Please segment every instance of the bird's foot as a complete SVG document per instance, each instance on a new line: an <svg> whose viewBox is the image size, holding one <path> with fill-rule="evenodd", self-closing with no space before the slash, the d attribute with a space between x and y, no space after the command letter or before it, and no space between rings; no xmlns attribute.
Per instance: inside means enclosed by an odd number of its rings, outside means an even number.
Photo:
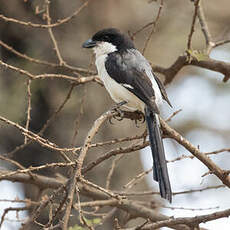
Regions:
<svg viewBox="0 0 230 230"><path fill-rule="evenodd" d="M124 116L124 112L119 108L128 102L124 101L121 101L123 102L118 103L114 106L112 108L113 111L114 109L115 115L109 119L109 121L112 125L113 124L112 121L113 118L116 120L120 121L123 120Z"/></svg>
<svg viewBox="0 0 230 230"><path fill-rule="evenodd" d="M137 113L138 117L137 115L136 120L134 117L135 124L138 129L139 127L139 123L140 121L142 125L145 121L145 116L141 111L137 111L134 113Z"/></svg>

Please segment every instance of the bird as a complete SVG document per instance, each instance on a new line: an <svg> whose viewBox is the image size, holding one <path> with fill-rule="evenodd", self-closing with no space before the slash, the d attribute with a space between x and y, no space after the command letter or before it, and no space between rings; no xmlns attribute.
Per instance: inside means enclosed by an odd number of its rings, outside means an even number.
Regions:
<svg viewBox="0 0 230 230"><path fill-rule="evenodd" d="M131 111L141 111L145 116L146 123L148 132L153 161L153 179L159 183L160 196L172 203L172 193L168 171L165 157L165 153L161 133L159 117L159 107L164 99L171 107L171 105L163 85L159 79L153 72L150 64L142 54L136 49L132 40L125 34L115 28L106 28L97 32L89 39L85 41L82 45L83 48L93 49L95 56L95 64L100 78L111 97L117 104L122 106Z"/></svg>

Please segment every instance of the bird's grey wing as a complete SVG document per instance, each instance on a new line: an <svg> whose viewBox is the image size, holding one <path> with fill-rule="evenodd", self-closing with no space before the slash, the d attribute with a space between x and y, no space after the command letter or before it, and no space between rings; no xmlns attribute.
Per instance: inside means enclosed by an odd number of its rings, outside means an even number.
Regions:
<svg viewBox="0 0 230 230"><path fill-rule="evenodd" d="M163 98L168 104L172 107L172 106L169 100L164 86L158 77L153 73L151 65L149 63L145 58L139 51L135 49L131 49L126 56L128 59L131 56L135 55L136 59L137 59L139 64L138 66L139 68L143 68L147 71L145 72L151 73L153 78L154 78L159 88ZM132 58L131 59L132 61Z"/></svg>
<svg viewBox="0 0 230 230"><path fill-rule="evenodd" d="M105 65L106 70L111 78L113 79L131 92L156 112L159 113L158 109L155 103L155 96L151 81L147 75L144 68L142 69L138 67L140 67L137 59L135 55L128 54L128 56L122 55L116 52L109 54L106 60Z"/></svg>

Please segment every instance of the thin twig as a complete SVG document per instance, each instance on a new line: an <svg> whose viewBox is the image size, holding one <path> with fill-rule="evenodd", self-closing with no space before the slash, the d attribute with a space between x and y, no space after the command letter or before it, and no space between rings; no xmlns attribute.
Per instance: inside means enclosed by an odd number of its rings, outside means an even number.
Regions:
<svg viewBox="0 0 230 230"><path fill-rule="evenodd" d="M211 34L208 27L203 10L202 4L201 4L202 2L201 1L199 5L198 3L198 12L197 10L200 26L201 24L201 29L205 38L206 44L206 49L208 54L210 53L212 48L213 48L214 44L214 42L212 40Z"/></svg>
<svg viewBox="0 0 230 230"><path fill-rule="evenodd" d="M230 39L225 39L227 40L222 40L215 42L214 47L217 47L225 44L230 43Z"/></svg>
<svg viewBox="0 0 230 230"><path fill-rule="evenodd" d="M224 184L230 188L230 177L225 175L223 170L214 163L209 157L202 153L199 149L194 146L187 140L174 130L168 126L168 124L161 119L161 125L165 134L177 141L179 144L183 146L197 158L205 165L207 166L209 170L213 172Z"/></svg>
<svg viewBox="0 0 230 230"><path fill-rule="evenodd" d="M82 4L82 6L78 9L71 15L65 18L60 20L60 19L55 23L48 25L41 24L37 24L30 22L26 22L22 21L12 18L7 17L1 14L0 15L0 19L4 20L4 21L18 24L31 27L38 28L50 28L62 25L63 24L68 22L75 17L88 5L89 1L86 1L86 2Z"/></svg>
<svg viewBox="0 0 230 230"><path fill-rule="evenodd" d="M126 189L131 189L137 182L138 181L142 180L146 175L152 171L152 168L151 168L148 170L144 171L136 176L130 181L125 185L123 187Z"/></svg>
<svg viewBox="0 0 230 230"><path fill-rule="evenodd" d="M210 214L203 215L192 217L179 218L175 218L173 217L168 220L163 221L159 221L155 223L147 225L142 228L142 230L157 229L163 227L172 227L178 224L185 224L189 226L193 229L199 225L200 223L204 223L209 221L221 218L230 216L230 209L225 209L227 210L212 213ZM135 230L135 228L129 228L125 230Z"/></svg>
<svg viewBox="0 0 230 230"><path fill-rule="evenodd" d="M16 50L12 47L8 45L2 41L0 39L0 45L9 51L22 58L26 60L34 63L48 66L56 68L62 67L61 68L72 71L72 72L76 72L80 74L91 75L95 75L96 73L96 72L86 69L73 66L69 65L66 63L64 66L59 64L54 63L42 60L33 58L25 54L23 54Z"/></svg>
<svg viewBox="0 0 230 230"><path fill-rule="evenodd" d="M62 221L62 228L63 230L67 230L69 220L71 212L73 201L74 192L77 184L77 180L83 180L85 179L81 178L82 172L82 166L88 150L92 140L98 131L101 125L108 119L112 116L114 115L114 111L108 111L101 115L94 123L92 127L88 133L85 139L84 144L82 148L78 158L76 162L75 162L77 167L75 169L73 175L71 179L70 184L68 191L68 198L66 203L66 207L65 214Z"/></svg>
<svg viewBox="0 0 230 230"><path fill-rule="evenodd" d="M71 97L73 90L76 85L74 84L75 83L71 84L71 86L66 96L63 101L60 105L55 111L52 115L46 122L43 126L41 130L39 131L38 135L42 135L47 128L54 120L64 107Z"/></svg>
<svg viewBox="0 0 230 230"><path fill-rule="evenodd" d="M79 112L74 122L74 127L75 125L74 131L72 136L70 145L73 146L75 145L75 140L77 136L79 129L80 120L84 113L84 103L86 99L86 87L83 87L83 92L81 97L80 104Z"/></svg>
<svg viewBox="0 0 230 230"><path fill-rule="evenodd" d="M29 126L31 117L31 81L29 78L26 82L27 84L27 101L28 99L27 106L27 114L26 127L25 125L26 130L29 130ZM24 144L28 143L27 142L27 137L25 136L24 140Z"/></svg>
<svg viewBox="0 0 230 230"><path fill-rule="evenodd" d="M203 211L217 209L221 208L219 206L204 208L192 208L178 207L170 206L160 205L160 207L167 209L175 210L179 210L194 211Z"/></svg>
<svg viewBox="0 0 230 230"><path fill-rule="evenodd" d="M59 48L57 44L57 42L54 35L51 27L49 27L48 30L49 34L54 46L54 49L56 53L56 55L59 61L59 63L61 66L65 64L65 63L61 55ZM51 25L51 20L49 11L50 1L48 0L44 1L46 2L46 13L47 25Z"/></svg>
<svg viewBox="0 0 230 230"><path fill-rule="evenodd" d="M123 157L124 157L124 155L120 155L120 156L115 157L113 161L110 169L106 179L106 184L105 188L108 190L110 188L111 180L112 176L116 166L117 162Z"/></svg>
<svg viewBox="0 0 230 230"><path fill-rule="evenodd" d="M33 140L35 140L43 146L52 149L58 149L58 148L57 144L53 143L30 131L25 129L25 128L16 123L5 118L1 116L0 117L0 121L4 122L16 128L21 131L22 134ZM65 153L61 150L62 151L58 151L63 158L64 159L68 162L72 162L71 161Z"/></svg>
<svg viewBox="0 0 230 230"><path fill-rule="evenodd" d="M75 86L75 84L72 84L68 93L65 99L64 100L56 110L52 116L48 119L39 132L39 133L37 134L42 136L44 132L51 123L56 117L60 111L64 108L64 106L70 98L70 97ZM3 154L6 156L12 157L17 151L21 150L30 144L33 140L34 139L30 139L28 142L16 147L15 149L10 152L6 153Z"/></svg>
<svg viewBox="0 0 230 230"><path fill-rule="evenodd" d="M10 159L4 156L5 155L0 155L0 159L4 161L8 162L13 165L14 165L20 169L22 170L26 170L26 168L18 162L12 159ZM1 174L0 177L1 179Z"/></svg>
<svg viewBox="0 0 230 230"><path fill-rule="evenodd" d="M156 26L159 20L163 6L164 1L162 0L161 0L160 4L156 18L153 22L152 24L152 28L145 42L144 47L142 52L143 56L146 50L152 35L153 35L154 31L155 33Z"/></svg>
<svg viewBox="0 0 230 230"><path fill-rule="evenodd" d="M193 34L195 30L194 27L195 29L195 24L197 16L198 11L199 3L200 0L195 0L194 3L195 8L192 21L190 32L188 36L187 46L187 50L190 50L191 48L191 43Z"/></svg>
<svg viewBox="0 0 230 230"><path fill-rule="evenodd" d="M83 174L84 174L89 171L93 169L93 168L101 163L105 160L111 158L113 156L119 155L121 154L133 152L144 148L149 145L149 142L146 142L138 144L133 144L127 147L121 148L123 147L120 147L116 149L114 149L96 159L96 160L89 163L83 168Z"/></svg>
<svg viewBox="0 0 230 230"><path fill-rule="evenodd" d="M183 110L181 109L180 109L176 111L171 114L165 121L166 122L170 122L172 119L174 117Z"/></svg>
<svg viewBox="0 0 230 230"><path fill-rule="evenodd" d="M102 124L108 119L113 116L114 116L115 112L113 110L109 110L100 116L94 123L94 124L88 133L86 138L85 139L84 144L79 155L77 163L78 164L78 168L76 172L78 178L82 177L81 176L81 173L84 159L85 159L87 152L90 146L92 140L94 136L95 136L99 129Z"/></svg>
<svg viewBox="0 0 230 230"><path fill-rule="evenodd" d="M5 217L6 216L8 212L13 211L19 212L20 211L26 211L30 208L28 207L11 207L4 209L4 211L1 217L0 228L1 228L4 221Z"/></svg>
<svg viewBox="0 0 230 230"><path fill-rule="evenodd" d="M169 163L172 163L180 160L187 159L193 159L196 157L193 155L183 155L185 154L182 155L171 160L166 161ZM206 156L211 155L217 154L225 152L229 152L230 150L230 148L224 148L222 149L221 149L209 152L204 153Z"/></svg>
<svg viewBox="0 0 230 230"><path fill-rule="evenodd" d="M97 76L81 77L74 77L62 74L43 74L35 75L25 70L11 65L4 62L0 60L0 65L1 65L6 68L25 76L32 80L38 79L55 78L63 79L68 80L75 82L77 83L75 84L84 84L88 82L94 81L102 85L102 84L98 77ZM83 68L82 70L84 70Z"/></svg>

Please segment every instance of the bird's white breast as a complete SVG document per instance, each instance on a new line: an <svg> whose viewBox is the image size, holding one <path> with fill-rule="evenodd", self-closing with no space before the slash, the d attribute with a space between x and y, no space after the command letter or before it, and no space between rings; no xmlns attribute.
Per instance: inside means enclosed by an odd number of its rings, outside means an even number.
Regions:
<svg viewBox="0 0 230 230"><path fill-rule="evenodd" d="M109 76L106 70L105 65L105 61L107 57L107 54L103 55L101 55L97 57L96 58L96 62L95 62L98 72L99 77L100 77L103 82L105 87L114 101L117 103L124 101L128 102L123 106L132 111L134 111L138 110L144 112L144 110L145 104L138 98L132 93L123 86L118 83Z"/></svg>

